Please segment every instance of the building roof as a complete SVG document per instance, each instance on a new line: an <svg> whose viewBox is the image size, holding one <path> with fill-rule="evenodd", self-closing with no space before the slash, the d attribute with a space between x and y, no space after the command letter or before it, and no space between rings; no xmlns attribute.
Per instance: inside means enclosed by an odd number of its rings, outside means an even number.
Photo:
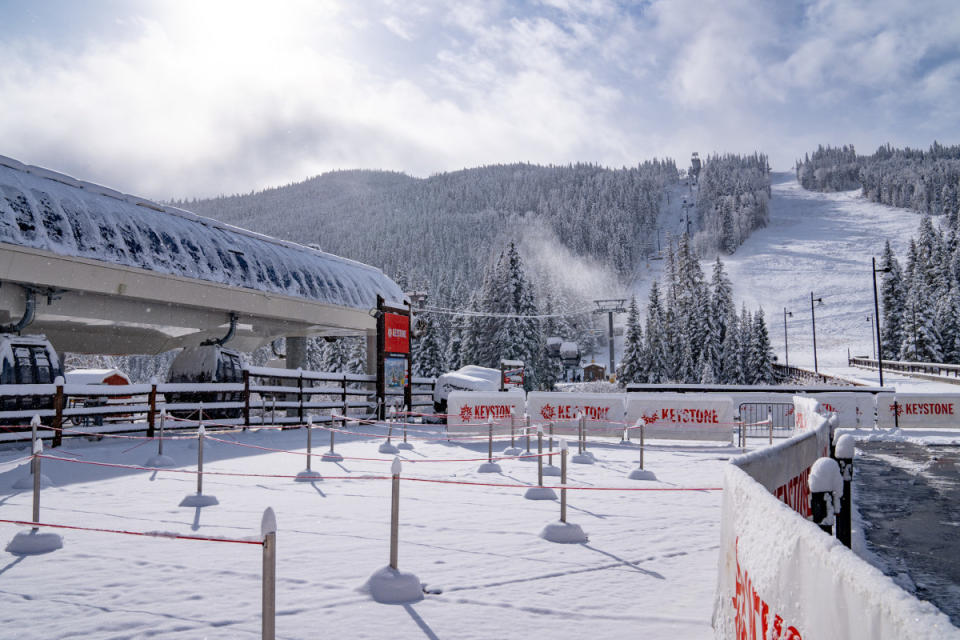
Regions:
<svg viewBox="0 0 960 640"><path fill-rule="evenodd" d="M276 239L87 182L0 156L0 242L49 251L58 255L80 257L189 278L364 310L374 308L378 294L389 300L403 300L401 288L377 268L293 243Z"/></svg>

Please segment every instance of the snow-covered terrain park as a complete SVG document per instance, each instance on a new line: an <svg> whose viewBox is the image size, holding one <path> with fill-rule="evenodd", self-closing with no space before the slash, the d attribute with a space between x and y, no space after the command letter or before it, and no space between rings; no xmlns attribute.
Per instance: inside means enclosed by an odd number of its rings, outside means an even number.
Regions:
<svg viewBox="0 0 960 640"><path fill-rule="evenodd" d="M524 488L414 482L401 482L399 569L414 572L432 593L413 605L379 605L360 589L372 573L389 562L390 481L358 478L389 474L390 456L377 453L377 440L338 435L337 450L347 458L341 463L314 461L313 466L332 477L313 483L297 483L290 477L204 476L204 492L216 496L220 505L196 509L177 506L197 486L194 474L144 471L44 460L43 471L55 485L42 493L41 521L86 527L258 540L263 509L274 507L278 522L277 636L284 638L494 638L498 637L603 638L709 638L719 539L720 491L677 491L669 489L720 487L722 465L738 450L722 446L676 446L665 442L646 447L645 467L655 472L659 481L639 482L625 478L638 459L638 449L611 444L595 446L596 465L569 465L571 486L648 488L654 491L569 491L569 520L582 526L590 541L585 544L555 544L537 537L543 526L559 518L558 502L524 500ZM261 547L61 529L64 548L39 556L7 556L0 564L0 627L22 638L110 637L219 638L258 637L260 631ZM426 462L431 460L483 458L487 442L464 444L417 440L415 449L404 453L404 476L442 480L527 485L536 482L536 461L504 459L502 474L477 474L478 461ZM204 471L293 476L305 467L305 457L206 440ZM69 440L52 454L81 461L142 465L154 452L155 444L139 440L107 439L97 442ZM0 450L0 519L30 519L31 493L10 488L27 470L26 464L4 465L27 450ZM236 433L213 437L270 448L305 451L305 430ZM196 443L171 439L164 449L183 470L195 470ZM2 523L0 533L5 545L21 527ZM327 442L325 433L315 429L315 454Z"/></svg>

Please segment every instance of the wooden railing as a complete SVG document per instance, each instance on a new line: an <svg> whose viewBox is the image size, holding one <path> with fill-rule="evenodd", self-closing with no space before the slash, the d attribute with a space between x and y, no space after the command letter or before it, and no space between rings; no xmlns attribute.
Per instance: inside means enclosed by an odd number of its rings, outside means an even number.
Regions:
<svg viewBox="0 0 960 640"><path fill-rule="evenodd" d="M376 408L376 376L370 375L247 367L240 383L156 383L132 385L80 385L74 384L0 385L0 408L16 403L17 409L0 410L0 442L28 439L30 418L39 416L42 424L54 428L46 433L56 447L60 445L63 434L145 432L152 438L157 427L161 408L170 416L165 428L187 428L197 426L201 408L205 424L251 427L262 425L303 424L309 416L317 423L332 422L335 415L365 418L373 415ZM411 410L432 411L434 379L414 377ZM402 404L402 391L397 403L396 393L387 392L387 404Z"/></svg>
<svg viewBox="0 0 960 640"><path fill-rule="evenodd" d="M935 376L941 378L954 378L960 380L960 365L951 364L890 360L884 359L882 362L884 371L894 371L917 377L927 377ZM878 360L864 357L850 357L848 361L849 366L853 366L870 369L878 369Z"/></svg>
<svg viewBox="0 0 960 640"><path fill-rule="evenodd" d="M827 374L816 372L812 370L794 366L787 366L776 363L773 363L773 369L777 380L781 382L792 381L803 383L809 383L814 381L824 384L838 386L868 386L851 380Z"/></svg>

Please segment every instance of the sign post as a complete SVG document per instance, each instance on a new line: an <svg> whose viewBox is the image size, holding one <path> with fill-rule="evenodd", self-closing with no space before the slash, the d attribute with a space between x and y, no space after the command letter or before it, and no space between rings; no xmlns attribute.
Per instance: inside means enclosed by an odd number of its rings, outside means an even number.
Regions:
<svg viewBox="0 0 960 640"><path fill-rule="evenodd" d="M377 394L378 406L376 419L383 421L386 416L387 391L403 389L405 410L409 412L412 404L412 360L410 344L410 306L403 307L389 306L382 297L377 295Z"/></svg>

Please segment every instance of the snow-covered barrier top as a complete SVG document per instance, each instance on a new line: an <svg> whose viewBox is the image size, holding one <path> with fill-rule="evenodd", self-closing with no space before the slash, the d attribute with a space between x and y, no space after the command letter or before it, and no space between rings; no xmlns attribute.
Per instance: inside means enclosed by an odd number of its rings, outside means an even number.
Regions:
<svg viewBox="0 0 960 640"><path fill-rule="evenodd" d="M919 428L960 427L960 394L942 394L898 393L896 394L881 394L877 400L878 425L882 427ZM896 409L897 416L895 421L894 413Z"/></svg>
<svg viewBox="0 0 960 640"><path fill-rule="evenodd" d="M690 440L703 440L731 442L733 437L734 421L734 401L730 396L710 393L628 393L626 407L627 422L631 424L642 418L645 422L645 437L652 438Z"/></svg>
<svg viewBox="0 0 960 640"><path fill-rule="evenodd" d="M586 417L585 427L587 435L622 435L625 424L625 394L546 392L532 392L527 395L527 410L534 424L543 424L554 423L554 433L571 435L578 432L577 418L581 413Z"/></svg>
<svg viewBox="0 0 960 640"><path fill-rule="evenodd" d="M122 193L0 156L0 242L179 276L306 299L356 309L373 309L378 293L387 299L403 299L400 287L374 267L228 225L181 210Z"/></svg>
<svg viewBox="0 0 960 640"><path fill-rule="evenodd" d="M499 390L501 371L496 369L471 365L467 365L456 371L444 373L437 378L434 390L434 402L438 403L448 399L449 394L454 391L483 391L487 392Z"/></svg>
<svg viewBox="0 0 960 640"><path fill-rule="evenodd" d="M809 430L777 445L734 459L724 472L718 581L714 606L713 624L716 638L742 640L842 638L852 640L889 640L907 638L927 640L960 638L960 632L934 605L919 601L808 520L772 495L769 489L799 465L811 466L825 446L830 426L822 416L815 416ZM791 470L777 471L781 465Z"/></svg>
<svg viewBox="0 0 960 640"><path fill-rule="evenodd" d="M523 390L515 388L504 392L494 391L482 392L456 391L450 392L447 402L447 418L448 432L479 432L487 429L488 419L494 422L494 433L501 434L510 432L510 422L512 409L516 428L522 427L525 408L525 394Z"/></svg>

